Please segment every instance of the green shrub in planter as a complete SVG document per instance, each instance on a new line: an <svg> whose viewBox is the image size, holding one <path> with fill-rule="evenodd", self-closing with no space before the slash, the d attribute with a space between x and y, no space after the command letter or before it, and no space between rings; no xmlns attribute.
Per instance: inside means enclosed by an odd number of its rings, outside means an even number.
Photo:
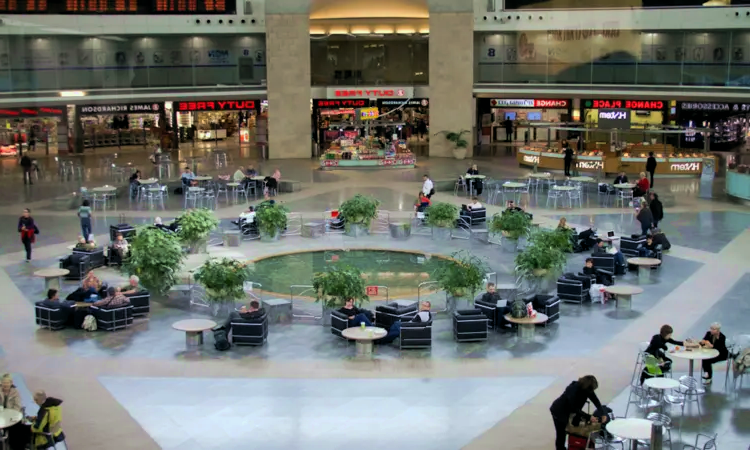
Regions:
<svg viewBox="0 0 750 450"><path fill-rule="evenodd" d="M325 272L319 272L314 274L312 282L312 286L316 293L316 302L322 303L324 307L333 309L342 307L348 298L352 298L358 303L370 300L366 293L366 284L364 279L360 270L354 267L346 265L334 265L331 269Z"/></svg>
<svg viewBox="0 0 750 450"><path fill-rule="evenodd" d="M234 259L226 258L218 259L210 258L195 272L194 277L195 281L203 285L206 289L206 293L210 302L215 303L233 303L237 300L241 300L245 298L245 293L243 289L244 283L250 279L251 271L246 263Z"/></svg>
<svg viewBox="0 0 750 450"><path fill-rule="evenodd" d="M287 208L277 203L272 204L264 202L258 208L256 212L255 219L257 223L259 231L264 235L270 236L274 236L283 232L287 225Z"/></svg>
<svg viewBox="0 0 750 450"><path fill-rule="evenodd" d="M353 224L363 225L365 228L369 228L371 221L377 217L377 209L381 202L373 197L360 194L356 194L355 196L345 201L340 205L339 210L340 214L343 215L346 225Z"/></svg>
<svg viewBox="0 0 750 450"><path fill-rule="evenodd" d="M153 227L144 227L138 229L136 234L129 242L130 255L123 263L124 270L130 275L137 275L140 279L140 283L150 291L157 294L165 294L171 287L177 283L177 276L183 262L184 256L180 242L177 236L172 233L168 233Z"/></svg>
<svg viewBox="0 0 750 450"><path fill-rule="evenodd" d="M482 288L486 274L489 272L488 266L484 260L466 251L461 251L451 255L451 260L439 265L435 272L434 276L440 287L454 297L462 297L468 294L472 295Z"/></svg>
<svg viewBox="0 0 750 450"><path fill-rule="evenodd" d="M576 232L575 230L569 229L564 230L560 229L551 230L543 229L538 229L530 234L528 241L529 245L533 245L543 248L552 248L561 250L563 252L567 253L572 251L572 245L571 234Z"/></svg>
<svg viewBox="0 0 750 450"><path fill-rule="evenodd" d="M513 210L509 211L505 211L501 214L495 214L492 218L488 226L489 232L501 234L507 238L513 240L517 240L523 236L527 236L531 227L531 220L525 212Z"/></svg>
<svg viewBox="0 0 750 450"><path fill-rule="evenodd" d="M193 246L206 240L211 232L218 227L219 222L214 213L210 210L203 208L198 209L191 209L186 211L178 218L180 227L178 235L181 241L188 246Z"/></svg>
<svg viewBox="0 0 750 450"><path fill-rule="evenodd" d="M431 206L427 207L425 212L426 216L426 223L431 226L443 228L455 228L459 215L458 207L449 203L439 202L434 202Z"/></svg>
<svg viewBox="0 0 750 450"><path fill-rule="evenodd" d="M544 277L562 272L566 264L566 255L561 249L553 247L545 247L541 245L530 244L523 251L516 256L515 261L515 272L518 279L521 280Z"/></svg>

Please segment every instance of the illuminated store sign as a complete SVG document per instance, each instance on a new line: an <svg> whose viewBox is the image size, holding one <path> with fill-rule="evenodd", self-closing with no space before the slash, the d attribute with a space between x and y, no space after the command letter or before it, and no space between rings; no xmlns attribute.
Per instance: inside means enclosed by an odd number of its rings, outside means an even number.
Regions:
<svg viewBox="0 0 750 450"><path fill-rule="evenodd" d="M674 163L670 165L670 170L674 172L691 172L700 171L700 163L696 162L692 162L690 163Z"/></svg>
<svg viewBox="0 0 750 450"><path fill-rule="evenodd" d="M576 162L576 164L577 169L592 170L600 170L604 168L604 164L603 161L580 161Z"/></svg>
<svg viewBox="0 0 750 450"><path fill-rule="evenodd" d="M526 155L523 156L523 161L529 163L534 164L538 164L540 160L540 157L538 156Z"/></svg>
<svg viewBox="0 0 750 450"><path fill-rule="evenodd" d="M111 114L134 113L158 113L164 109L164 103L134 103L132 104L115 104L79 105L78 108L81 113L86 114Z"/></svg>
<svg viewBox="0 0 750 450"><path fill-rule="evenodd" d="M379 113L378 108L374 107L370 107L372 108L363 108L359 110L360 112L360 119L363 120L371 120L376 119L379 115Z"/></svg>
<svg viewBox="0 0 750 450"><path fill-rule="evenodd" d="M425 107L429 105L429 99L409 99L407 100L377 100L378 107L388 106L395 107L402 106L412 107L417 106L421 106Z"/></svg>
<svg viewBox="0 0 750 450"><path fill-rule="evenodd" d="M631 125L631 111L626 109L598 109L598 127L604 129L629 129Z"/></svg>
<svg viewBox="0 0 750 450"><path fill-rule="evenodd" d="M592 100L584 100L584 108L595 109L619 109L642 110L662 110L665 106L665 102L661 101L647 100L622 100L600 99L596 99Z"/></svg>
<svg viewBox="0 0 750 450"><path fill-rule="evenodd" d="M0 117L40 117L61 116L66 113L63 107L33 107L29 108L16 108L0 109Z"/></svg>
<svg viewBox="0 0 750 450"><path fill-rule="evenodd" d="M361 100L315 100L315 107L320 108L350 108L367 107L368 101L363 99Z"/></svg>
<svg viewBox="0 0 750 450"><path fill-rule="evenodd" d="M251 100L223 101L201 101L181 102L177 102L176 110L179 112L184 111L224 111L247 110L251 110L255 109L255 101Z"/></svg>
<svg viewBox="0 0 750 450"><path fill-rule="evenodd" d="M700 102L679 102L679 108L683 110L708 111L731 112L750 112L750 104L732 103L701 102Z"/></svg>
<svg viewBox="0 0 750 450"><path fill-rule="evenodd" d="M393 88L372 87L370 88L344 89L338 88L327 88L327 97L332 99L345 98L402 98L407 99L413 97L414 91L413 87Z"/></svg>
<svg viewBox="0 0 750 450"><path fill-rule="evenodd" d="M568 108L570 101L566 99L492 99L489 104L493 107L527 108Z"/></svg>

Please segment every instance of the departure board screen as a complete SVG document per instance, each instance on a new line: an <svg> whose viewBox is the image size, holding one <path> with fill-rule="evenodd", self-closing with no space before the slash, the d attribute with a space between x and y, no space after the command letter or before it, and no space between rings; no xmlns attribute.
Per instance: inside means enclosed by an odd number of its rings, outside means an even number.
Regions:
<svg viewBox="0 0 750 450"><path fill-rule="evenodd" d="M236 0L0 0L0 14L118 14L169 15L192 14L236 14Z"/></svg>

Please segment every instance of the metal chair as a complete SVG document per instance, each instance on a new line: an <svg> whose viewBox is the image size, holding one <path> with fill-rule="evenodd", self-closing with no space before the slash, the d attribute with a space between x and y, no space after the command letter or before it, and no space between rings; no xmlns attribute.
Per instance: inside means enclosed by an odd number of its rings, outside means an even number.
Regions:
<svg viewBox="0 0 750 450"><path fill-rule="evenodd" d="M645 350L649 347L649 342L641 342L639 345L639 349L634 367L633 373L631 379L631 385L635 384L639 381L640 375L644 367Z"/></svg>
<svg viewBox="0 0 750 450"><path fill-rule="evenodd" d="M639 385L631 385L631 390L629 396L625 414L626 418L631 404L635 405L639 409L645 411L658 407L661 403L653 397L647 389Z"/></svg>
<svg viewBox="0 0 750 450"><path fill-rule="evenodd" d="M727 359L727 371L725 377L725 387L727 386L730 369L733 371L732 365L743 349L750 347L750 335L736 335L731 340L731 345L728 345L729 352L729 356ZM737 377L740 379L740 388L741 390L745 374L750 374L750 367L746 367L744 371L736 374L733 373L733 388L736 392Z"/></svg>
<svg viewBox="0 0 750 450"><path fill-rule="evenodd" d="M582 208L582 186L579 184L575 186L572 186L576 188L576 189L568 192L568 199L570 203L571 208L572 208L574 203L577 201L580 208Z"/></svg>
<svg viewBox="0 0 750 450"><path fill-rule="evenodd" d="M629 189L618 189L616 194L615 205L616 207L619 200L621 207L626 207L633 199L633 191Z"/></svg>
<svg viewBox="0 0 750 450"><path fill-rule="evenodd" d="M454 187L454 196L457 196L458 194L459 189L463 190L465 196L467 193L467 185L463 177L459 177L456 181Z"/></svg>
<svg viewBox="0 0 750 450"><path fill-rule="evenodd" d="M653 412L646 415L646 420L662 424L662 426L667 435L667 439L663 440L663 444L669 443L670 449L672 445L671 436L672 421L670 417L664 414ZM639 440L638 443L644 445L648 445L648 441L643 441Z"/></svg>
<svg viewBox="0 0 750 450"><path fill-rule="evenodd" d="M216 196L215 191L211 188L207 188L202 192L201 201L202 199L202 204L211 209L216 209Z"/></svg>
<svg viewBox="0 0 750 450"><path fill-rule="evenodd" d="M185 193L184 198L184 208L187 209L190 202L192 202L192 208L196 208L201 201L202 196L200 191L189 188Z"/></svg>
<svg viewBox="0 0 750 450"><path fill-rule="evenodd" d="M705 390L701 387L699 382L695 378L686 375L679 378L680 387L676 389L677 392L685 397L683 408L683 413L686 405L691 402L695 402L698 409L698 415L699 421L701 420L700 395L704 394Z"/></svg>
<svg viewBox="0 0 750 450"><path fill-rule="evenodd" d="M603 430L599 430L590 433L587 439L586 446L583 448L590 449L596 449L607 450L618 449L613 444L620 445L619 449L624 449L624 440L617 438L610 440L609 441L607 435ZM589 445L593 444L593 446Z"/></svg>
<svg viewBox="0 0 750 450"><path fill-rule="evenodd" d="M227 184L229 184L221 181L216 183L215 196L218 199L222 193L225 195L225 199L226 203L229 203L228 196L228 188Z"/></svg>
<svg viewBox="0 0 750 450"><path fill-rule="evenodd" d="M716 441L718 434L716 433L712 436L701 433L698 433L696 437L694 445L686 444L683 445L683 450L687 449L700 450L711 450L717 448ZM700 441L704 441L701 447L700 445Z"/></svg>

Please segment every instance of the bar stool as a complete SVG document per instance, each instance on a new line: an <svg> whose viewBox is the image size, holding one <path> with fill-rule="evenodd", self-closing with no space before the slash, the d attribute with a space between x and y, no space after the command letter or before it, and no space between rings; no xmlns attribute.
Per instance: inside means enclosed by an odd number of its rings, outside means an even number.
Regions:
<svg viewBox="0 0 750 450"><path fill-rule="evenodd" d="M633 199L633 191L630 189L618 189L616 196L615 203L615 207L619 201L622 207L626 207L626 200L628 205Z"/></svg>
<svg viewBox="0 0 750 450"><path fill-rule="evenodd" d="M229 184L234 184L236 183L231 183L221 182L221 181L216 183L216 187L215 192L217 200L223 192L225 195L225 200L227 204L229 203L228 196L228 188Z"/></svg>
<svg viewBox="0 0 750 450"><path fill-rule="evenodd" d="M238 201L238 196L240 191L242 191L240 185L241 187L241 184L236 182L232 182L226 184L227 189L231 189L231 191L233 198L234 202L237 203Z"/></svg>

